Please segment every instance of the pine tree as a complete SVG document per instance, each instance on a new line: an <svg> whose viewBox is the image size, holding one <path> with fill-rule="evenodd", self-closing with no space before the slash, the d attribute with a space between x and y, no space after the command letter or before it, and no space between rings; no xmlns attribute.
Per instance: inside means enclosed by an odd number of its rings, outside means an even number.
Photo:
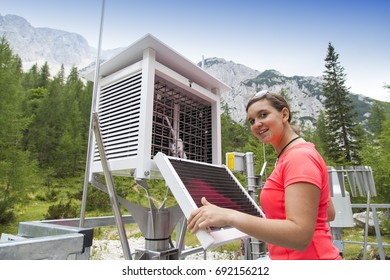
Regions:
<svg viewBox="0 0 390 280"><path fill-rule="evenodd" d="M221 124L222 148L222 158L224 158L227 152L242 152L242 148L248 140L250 135L250 131L247 127L243 126L232 119L230 115L228 106L224 104L223 108L223 112L221 115Z"/></svg>
<svg viewBox="0 0 390 280"><path fill-rule="evenodd" d="M325 104L325 126L329 139L326 144L327 148L327 156L338 165L360 165L359 153L360 147L357 138L357 134L355 121L356 115L349 95L349 91L345 84L346 76L343 69L338 60L339 56L335 51L334 47L329 42L327 55L325 59L325 65L326 69L323 76L324 80L323 86L324 96L326 97Z"/></svg>
<svg viewBox="0 0 390 280"><path fill-rule="evenodd" d="M55 158L57 159L54 163L57 170L57 176L62 177L71 175L74 176L79 166L80 161L84 160L82 130L82 118L80 110L80 96L83 92L84 85L78 76L77 69L73 67L66 81L63 94L63 106L61 115L62 131L57 148L56 149ZM62 76L61 73L55 78L60 80Z"/></svg>
<svg viewBox="0 0 390 280"><path fill-rule="evenodd" d="M52 82L49 78L45 83L47 85L43 88L41 83L39 83L39 89L47 91L44 96L40 101L32 122L28 129L29 133L27 146L34 155L38 162L40 167L45 168L53 166L55 159L55 150L58 145L60 137L63 131L63 119L61 115L63 112L63 87L62 82L55 79ZM45 71L47 70L44 66L42 69L44 73L39 73L39 77L45 76L49 77L51 75Z"/></svg>
<svg viewBox="0 0 390 280"><path fill-rule="evenodd" d="M22 143L23 130L28 126L28 119L24 118L22 113L23 93L23 89L21 85L22 75L21 59L13 53L4 37L0 39L0 138L0 224L8 223L13 217L14 206L22 196L25 187L28 181L31 183L33 178L33 173L34 163L29 161L29 153L23 150Z"/></svg>
<svg viewBox="0 0 390 280"><path fill-rule="evenodd" d="M368 119L368 126L369 130L373 135L374 137L381 133L382 127L382 123L384 122L385 118L385 111L383 106L380 102L376 100L371 106L370 111L370 116Z"/></svg>
<svg viewBox="0 0 390 280"><path fill-rule="evenodd" d="M47 62L45 62L42 66L40 70L40 74L38 84L38 86L47 88L50 80L50 75L49 66Z"/></svg>
<svg viewBox="0 0 390 280"><path fill-rule="evenodd" d="M22 83L24 88L27 89L33 89L38 87L39 78L39 74L38 65L36 64L34 64L27 73L24 74L23 81Z"/></svg>
<svg viewBox="0 0 390 280"><path fill-rule="evenodd" d="M373 148L376 148L376 153L377 157L373 159L375 163L374 175L375 183L378 195L381 199L382 204L390 200L390 174L389 170L390 162L390 116L387 116L382 125L382 130L378 136L379 140L379 148L376 144Z"/></svg>

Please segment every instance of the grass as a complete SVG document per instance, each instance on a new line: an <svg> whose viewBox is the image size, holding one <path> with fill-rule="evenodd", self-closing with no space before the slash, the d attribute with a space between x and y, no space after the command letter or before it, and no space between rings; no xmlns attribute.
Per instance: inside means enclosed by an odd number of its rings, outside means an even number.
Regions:
<svg viewBox="0 0 390 280"><path fill-rule="evenodd" d="M344 251L343 258L347 260L359 260L363 259L363 244L354 244L344 243ZM364 242L364 229L357 227L350 228L343 228L343 241L349 241ZM369 245L366 252L366 259L375 259L379 258L379 254L378 247ZM390 244L390 235L381 235L382 244ZM377 243L376 236L374 235L368 235L367 239L368 243ZM384 252L386 259L390 258L390 247L384 247Z"/></svg>
<svg viewBox="0 0 390 280"><path fill-rule="evenodd" d="M62 199L66 200L69 194L74 194L78 192L82 189L82 182L79 176L75 178L61 179L54 180L50 187L42 185L30 186L26 191L22 200L22 203L17 204L14 209L15 219L11 224L0 224L0 234L2 233L17 234L19 222L42 220L44 220L50 206Z"/></svg>
<svg viewBox="0 0 390 280"><path fill-rule="evenodd" d="M16 214L16 220L8 225L0 225L0 233L7 233L16 235L18 231L18 226L20 222L31 221L42 220L45 218L45 214L48 210L49 206L53 204L53 202L34 200L22 205L18 205L15 210Z"/></svg>

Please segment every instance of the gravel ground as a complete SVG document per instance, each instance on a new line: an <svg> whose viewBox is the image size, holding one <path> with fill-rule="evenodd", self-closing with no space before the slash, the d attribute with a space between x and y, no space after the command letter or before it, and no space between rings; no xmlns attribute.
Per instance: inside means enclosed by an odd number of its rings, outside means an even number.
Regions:
<svg viewBox="0 0 390 280"><path fill-rule="evenodd" d="M123 252L120 240L94 240L91 250L91 259L96 260L123 260L124 258ZM212 260L218 260L239 259L238 253L232 252L215 252L209 250L206 254L206 258ZM139 248L144 248L144 238L132 238L132 237L128 239L130 249L132 254L136 252L134 251ZM204 252L187 256L185 260L204 260Z"/></svg>

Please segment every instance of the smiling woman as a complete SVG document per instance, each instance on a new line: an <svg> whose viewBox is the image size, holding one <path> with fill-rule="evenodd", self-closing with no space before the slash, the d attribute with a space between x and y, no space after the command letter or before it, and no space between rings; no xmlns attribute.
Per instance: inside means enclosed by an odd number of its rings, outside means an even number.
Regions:
<svg viewBox="0 0 390 280"><path fill-rule="evenodd" d="M260 195L260 204L267 218L251 216L231 209L218 207L208 202L206 197L202 199L203 206L192 212L188 220L188 229L192 232L214 226L231 226L258 239L268 243L269 255L271 259L341 259L338 249L333 245L328 225L329 217L333 217L333 207L330 196L327 166L321 156L316 150L313 144L307 142L299 136L297 131L290 123L292 115L285 99L280 95L269 92L261 92L250 100L247 106L247 117L250 124L252 133L263 143L272 145L278 154L278 161L273 172L265 183Z"/></svg>

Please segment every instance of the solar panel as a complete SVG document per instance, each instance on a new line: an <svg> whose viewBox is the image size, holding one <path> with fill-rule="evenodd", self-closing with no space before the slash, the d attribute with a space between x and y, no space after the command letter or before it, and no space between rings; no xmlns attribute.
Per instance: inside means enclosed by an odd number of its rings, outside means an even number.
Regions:
<svg viewBox="0 0 390 280"><path fill-rule="evenodd" d="M200 198L205 197L211 203L221 207L228 208L243 212L252 215L260 217L265 217L262 211L245 190L229 169L223 166L172 157L159 152L154 158L155 162L187 219L192 211L202 206ZM249 236L234 228L226 227L224 228L213 228L208 231L203 230L199 230L196 234L204 249L211 247L219 246Z"/></svg>

